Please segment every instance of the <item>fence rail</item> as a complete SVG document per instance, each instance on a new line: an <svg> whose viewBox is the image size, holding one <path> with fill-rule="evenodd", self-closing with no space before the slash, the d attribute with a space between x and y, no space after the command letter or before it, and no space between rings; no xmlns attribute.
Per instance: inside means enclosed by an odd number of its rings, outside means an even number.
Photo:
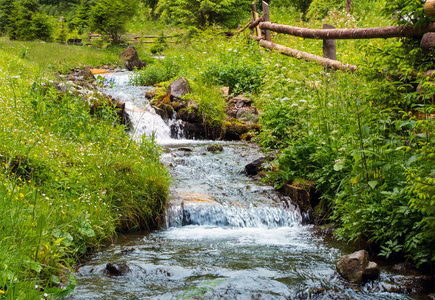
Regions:
<svg viewBox="0 0 435 300"><path fill-rule="evenodd" d="M359 68L354 65L342 63L336 60L336 39L364 39L383 38L406 37L416 37L435 32L435 22L424 26L416 27L410 25L367 28L337 29L330 25L324 23L324 29L311 29L271 23L269 17L269 5L262 0L263 16L260 17L256 11L256 5L254 0L251 5L253 18L247 27L253 31L252 38L258 41L260 45L266 48L276 50L286 55L311 61L315 61L323 65L336 69L355 71ZM323 57L315 55L273 43L271 39L270 31L310 39L323 39Z"/></svg>
<svg viewBox="0 0 435 300"><path fill-rule="evenodd" d="M152 40L143 41L141 40L142 38L147 39L153 39L162 38L169 39L167 38L172 38L175 36L170 36L152 35L144 35L146 36L141 36L125 37L123 38L128 38L128 40L134 43L150 43L148 44L156 43L156 41ZM88 36L88 40L90 41L93 39L102 39L102 35L100 34L89 33ZM175 41L166 41L166 43L178 43Z"/></svg>

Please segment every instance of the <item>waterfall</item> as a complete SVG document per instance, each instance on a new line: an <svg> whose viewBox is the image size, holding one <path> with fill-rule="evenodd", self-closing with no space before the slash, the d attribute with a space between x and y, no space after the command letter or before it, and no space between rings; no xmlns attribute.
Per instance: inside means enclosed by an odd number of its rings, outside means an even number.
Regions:
<svg viewBox="0 0 435 300"><path fill-rule="evenodd" d="M138 140L144 135L155 139L157 143L162 144L170 143L174 138L179 139L183 137L181 125L180 121L176 120L175 113L169 120L165 121L158 115L145 97L145 93L153 89L153 87L147 86L135 86L130 84L130 79L134 72L119 72L117 73L108 73L96 75L98 79L101 76L104 80L104 85L103 92L120 102L126 104L126 112L130 119L133 128L130 133L133 139Z"/></svg>

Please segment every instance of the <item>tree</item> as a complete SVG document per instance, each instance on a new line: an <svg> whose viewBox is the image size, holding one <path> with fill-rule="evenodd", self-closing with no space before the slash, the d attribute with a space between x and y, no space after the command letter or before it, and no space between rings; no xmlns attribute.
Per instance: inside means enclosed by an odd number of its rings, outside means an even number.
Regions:
<svg viewBox="0 0 435 300"><path fill-rule="evenodd" d="M232 26L236 25L239 19L243 16L244 12L249 13L251 0L180 0L176 1L170 0L160 0L156 9L157 13L160 14L163 19L171 20L188 25L193 25L203 27L209 24L223 24L228 26Z"/></svg>
<svg viewBox="0 0 435 300"><path fill-rule="evenodd" d="M84 0L82 0L77 8L75 12L75 16L72 22L71 22L73 26L79 30L79 32L83 31L84 29L89 27L90 19L90 6L88 2Z"/></svg>
<svg viewBox="0 0 435 300"><path fill-rule="evenodd" d="M1 33L5 33L8 31L10 23L10 17L12 14L14 7L14 0L0 0L0 35Z"/></svg>
<svg viewBox="0 0 435 300"><path fill-rule="evenodd" d="M52 28L47 15L40 10L39 2L36 0L22 0L20 1L14 1L14 6L9 17L9 37L13 40L33 40L38 39L46 41L51 40Z"/></svg>
<svg viewBox="0 0 435 300"><path fill-rule="evenodd" d="M117 44L120 40L120 32L125 31L125 25L131 16L135 15L136 1L132 0L100 0L91 8L90 25L92 30L95 30L103 34L112 38L112 43Z"/></svg>

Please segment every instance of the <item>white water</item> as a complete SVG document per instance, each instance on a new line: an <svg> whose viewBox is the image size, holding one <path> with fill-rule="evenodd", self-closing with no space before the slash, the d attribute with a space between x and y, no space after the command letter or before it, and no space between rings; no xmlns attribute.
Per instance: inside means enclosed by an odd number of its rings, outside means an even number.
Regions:
<svg viewBox="0 0 435 300"><path fill-rule="evenodd" d="M171 143L173 140L171 136L174 135L181 138L179 124L175 119L171 119L166 122L159 116L151 106L145 97L145 93L153 88L152 87L146 86L134 86L129 84L130 78L133 74L133 72L122 72L118 73L112 73L100 74L104 79L104 83L106 86L103 91L119 101L121 103L126 103L126 111L132 123L133 130L130 132L133 139L138 140L144 135L149 138L154 138L158 144L162 144ZM173 129L174 134L171 134L171 126Z"/></svg>

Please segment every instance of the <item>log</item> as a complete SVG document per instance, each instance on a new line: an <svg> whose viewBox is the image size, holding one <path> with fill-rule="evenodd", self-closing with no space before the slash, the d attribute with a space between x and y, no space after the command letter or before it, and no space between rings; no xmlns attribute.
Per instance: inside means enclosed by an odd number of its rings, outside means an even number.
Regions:
<svg viewBox="0 0 435 300"><path fill-rule="evenodd" d="M250 23L249 28L252 29L256 28L260 23L264 21L264 17L263 16L261 17L257 20L253 22Z"/></svg>
<svg viewBox="0 0 435 300"><path fill-rule="evenodd" d="M251 35L250 37L255 40L258 41L260 41L264 39L266 38L263 36L261 36Z"/></svg>
<svg viewBox="0 0 435 300"><path fill-rule="evenodd" d="M431 23L425 26L415 28L411 25L368 28L340 29L312 29L296 27L287 25L283 25L267 22L263 22L258 26L264 30L270 30L279 33L288 34L304 38L319 39L362 39L381 38L404 37L410 37L421 36L425 33L430 32L435 32L435 23Z"/></svg>
<svg viewBox="0 0 435 300"><path fill-rule="evenodd" d="M315 61L319 63L323 66L327 66L336 69L345 70L349 70L353 72L359 68L357 66L348 64L344 64L338 61L325 58L319 56L304 52L296 50L264 40L260 40L259 42L261 46L269 49L276 50L280 52L285 55L286 55L300 59L304 59L310 61Z"/></svg>
<svg viewBox="0 0 435 300"><path fill-rule="evenodd" d="M252 23L250 22L248 22L243 28L239 29L231 34L234 35L235 35L241 32L242 32L249 27L251 26L248 26Z"/></svg>

